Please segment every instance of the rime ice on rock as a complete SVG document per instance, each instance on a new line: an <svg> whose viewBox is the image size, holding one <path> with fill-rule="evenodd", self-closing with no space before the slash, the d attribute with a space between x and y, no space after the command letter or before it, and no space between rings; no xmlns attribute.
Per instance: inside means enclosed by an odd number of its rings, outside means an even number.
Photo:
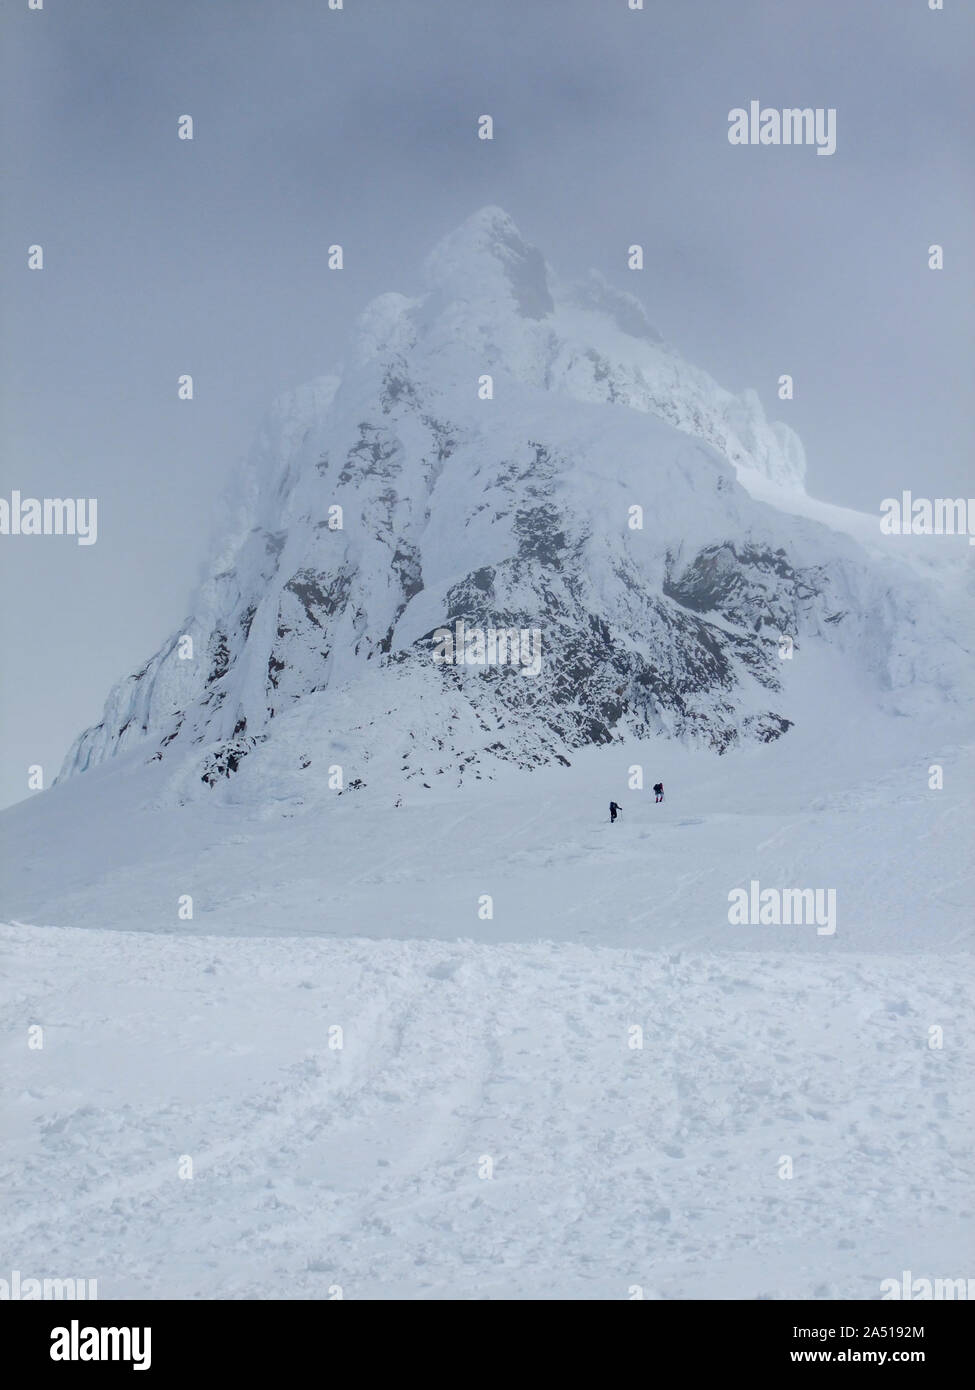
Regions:
<svg viewBox="0 0 975 1390"><path fill-rule="evenodd" d="M343 371L287 394L274 404L228 501L225 532L188 618L141 671L115 686L100 724L82 734L65 760L63 778L137 745L170 768L175 795L209 795L229 780L245 790L255 765L291 784L293 770L352 761L358 769L389 747L388 781L488 775L499 760L527 767L570 756L578 747L659 733L723 750L743 740L773 740L788 732L792 714L779 637L824 642L842 653L888 705L945 699L964 688L967 638L936 590L904 567L875 559L846 535L754 500L735 477L750 478L795 509L805 497L803 447L788 426L768 422L756 393L731 394L661 341L638 300L594 274L580 285L563 285L503 211L486 207L441 241L425 262L426 292L417 298L385 293L365 309ZM543 668L530 682L502 668L434 664L432 633L461 619L467 627L540 629ZM181 658L179 636L193 636L194 658ZM493 398L479 398L478 381L492 376ZM642 507L643 529L629 529L633 506Z"/></svg>

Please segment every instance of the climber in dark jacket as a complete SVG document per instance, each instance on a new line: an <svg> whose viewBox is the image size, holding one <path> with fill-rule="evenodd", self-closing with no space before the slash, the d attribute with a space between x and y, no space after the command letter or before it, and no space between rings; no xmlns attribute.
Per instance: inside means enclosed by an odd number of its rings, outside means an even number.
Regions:
<svg viewBox="0 0 975 1390"><path fill-rule="evenodd" d="M664 788L662 782L658 782L657 784L654 784L653 790L655 794L655 804L662 802L664 798Z"/></svg>
<svg viewBox="0 0 975 1390"><path fill-rule="evenodd" d="M615 822L618 813L621 813L621 808L615 801L611 801L609 806L611 823Z"/></svg>

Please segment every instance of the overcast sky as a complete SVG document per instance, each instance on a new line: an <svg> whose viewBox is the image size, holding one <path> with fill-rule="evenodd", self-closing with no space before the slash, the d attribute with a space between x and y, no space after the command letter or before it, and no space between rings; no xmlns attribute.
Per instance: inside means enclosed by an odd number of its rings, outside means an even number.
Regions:
<svg viewBox="0 0 975 1390"><path fill-rule="evenodd" d="M27 765L40 762L50 783L73 736L98 718L111 683L142 664L181 621L205 554L217 496L273 396L340 363L353 318L376 293L419 289L419 263L435 241L479 206L500 203L560 273L597 267L617 285L638 293L665 337L728 388L756 387L770 415L795 425L808 451L810 493L869 511L904 486L927 496L973 495L972 53L975 47L971 6L951 0L937 13L923 0L654 0L640 13L623 0L346 0L342 12L316 0L45 0L41 12L3 0L2 81L6 160L2 238L2 495L98 497L98 544L86 548L59 537L0 537L0 580L3 584L0 805L27 796ZM755 99L774 107L836 107L837 153L823 158L811 148L740 148L728 144L728 112ZM629 243L648 248L642 275L625 269ZM346 270L326 270L329 243L344 244ZM177 401L176 378L193 373L195 401ZM795 376L795 401L776 400L780 373ZM929 244L945 245L945 270L927 269ZM475 138L480 114L494 116L494 142ZM44 245L44 271L26 270L30 244ZM176 138L180 115L194 117L193 142Z"/></svg>

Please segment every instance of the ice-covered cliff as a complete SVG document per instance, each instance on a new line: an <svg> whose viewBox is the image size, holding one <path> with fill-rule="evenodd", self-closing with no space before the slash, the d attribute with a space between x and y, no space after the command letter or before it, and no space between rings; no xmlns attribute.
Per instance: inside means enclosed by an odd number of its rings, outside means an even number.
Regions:
<svg viewBox="0 0 975 1390"><path fill-rule="evenodd" d="M343 747L350 769L364 766L392 739L383 775L394 780L489 771L495 759L527 766L571 756L576 747L658 732L723 750L740 740L774 740L789 730L793 717L783 685L783 640L826 642L845 654L880 701L913 703L957 698L971 663L966 640L934 589L902 567L875 559L844 534L753 499L736 474L800 496L805 467L802 445L789 427L768 422L755 393L729 394L662 341L639 302L593 273L583 284L563 285L502 210L486 207L445 238L427 259L422 296L382 295L366 309L340 376L321 379L276 402L239 482L218 556L186 619L146 665L111 691L101 723L80 735L64 763L63 778L143 743L146 757L171 762L180 794L207 794L256 758L303 767L316 750ZM437 664L434 633L458 624L540 634L539 672L478 662Z"/></svg>

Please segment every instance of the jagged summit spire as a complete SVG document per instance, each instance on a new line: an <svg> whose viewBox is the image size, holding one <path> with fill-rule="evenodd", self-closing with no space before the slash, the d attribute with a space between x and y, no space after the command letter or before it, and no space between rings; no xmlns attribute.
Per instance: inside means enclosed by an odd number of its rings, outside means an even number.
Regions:
<svg viewBox="0 0 975 1390"><path fill-rule="evenodd" d="M527 318L539 319L554 311L546 264L540 251L525 240L512 218L500 206L488 205L473 214L438 243L426 260L424 270L429 287L455 299L470 300L500 295L513 300L519 312Z"/></svg>

